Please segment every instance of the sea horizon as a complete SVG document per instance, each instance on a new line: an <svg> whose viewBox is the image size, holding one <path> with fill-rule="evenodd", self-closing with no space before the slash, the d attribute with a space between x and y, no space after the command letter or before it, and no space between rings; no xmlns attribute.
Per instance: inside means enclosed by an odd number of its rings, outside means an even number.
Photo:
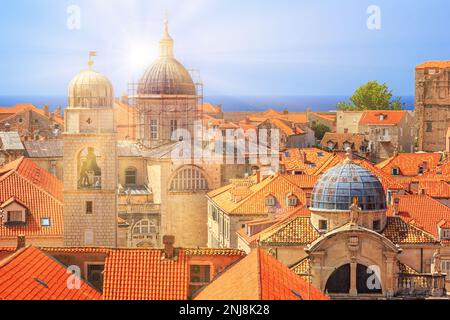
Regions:
<svg viewBox="0 0 450 320"><path fill-rule="evenodd" d="M309 107L312 111L323 112L328 112L335 111L337 103L348 101L349 96L339 95L335 96L279 95L239 95L235 96L227 95L212 95L203 97L203 102L208 102L215 105L221 105L224 112L262 112L268 109L273 109L279 111L288 110L292 112L305 112ZM68 98L66 96L50 95L33 96L21 95L15 95L11 96L0 96L0 107L10 107L19 104L32 104L42 109L44 105L49 105L49 110L53 111L58 107L66 108ZM414 110L414 96L400 96L401 100L404 105L406 110Z"/></svg>

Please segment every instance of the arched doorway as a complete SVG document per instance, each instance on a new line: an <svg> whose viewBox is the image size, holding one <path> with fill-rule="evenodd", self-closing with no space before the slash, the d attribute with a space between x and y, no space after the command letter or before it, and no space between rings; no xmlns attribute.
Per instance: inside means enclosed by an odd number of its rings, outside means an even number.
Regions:
<svg viewBox="0 0 450 320"><path fill-rule="evenodd" d="M381 282L379 278L379 275L375 269L359 264L357 264L356 273L356 288L358 294L382 294ZM345 264L334 271L328 279L325 289L327 293L332 294L347 294L350 292L351 274L351 269L350 264Z"/></svg>
<svg viewBox="0 0 450 320"><path fill-rule="evenodd" d="M348 294L350 290L350 264L345 264L334 271L329 278L327 282L325 292L332 294Z"/></svg>

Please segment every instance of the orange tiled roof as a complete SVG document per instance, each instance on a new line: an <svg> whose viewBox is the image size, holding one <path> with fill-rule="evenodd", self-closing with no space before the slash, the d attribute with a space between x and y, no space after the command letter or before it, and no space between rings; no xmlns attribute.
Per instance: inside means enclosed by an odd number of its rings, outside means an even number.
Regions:
<svg viewBox="0 0 450 320"><path fill-rule="evenodd" d="M416 69L436 68L440 68L444 69L446 68L450 68L450 61L440 61L434 60L436 61L427 61L416 66Z"/></svg>
<svg viewBox="0 0 450 320"><path fill-rule="evenodd" d="M301 171L305 173L310 175L314 174L329 160L333 157L333 154L316 148L307 148L301 149L293 148L285 151L282 155L281 163L285 165L286 170L291 171Z"/></svg>
<svg viewBox="0 0 450 320"><path fill-rule="evenodd" d="M245 197L239 201L233 201L232 196L233 185L229 185L208 193L208 197L219 207L229 214L236 215L261 215L268 212L265 201L266 197L270 194L274 196L277 200L276 209L278 214L290 209L286 202L286 197L291 193L296 196L301 204L306 204L306 194L301 188L283 175L277 174L263 180L259 183L254 184L249 187L250 193Z"/></svg>
<svg viewBox="0 0 450 320"><path fill-rule="evenodd" d="M256 249L245 258L231 267L219 276L196 296L195 300L330 300L327 296L314 287L310 285L281 263L261 249Z"/></svg>
<svg viewBox="0 0 450 320"><path fill-rule="evenodd" d="M310 268L310 259L311 258L307 257L290 267L290 269L303 279L309 282L311 279L310 275L311 271Z"/></svg>
<svg viewBox="0 0 450 320"><path fill-rule="evenodd" d="M0 120L4 120L16 115L17 114L22 113L28 111L32 111L44 117L49 118L50 116L45 114L44 110L40 109L35 106L31 104L18 104L13 107L0 107ZM63 125L64 124L64 120L61 116L54 115L54 116L53 120L59 124Z"/></svg>
<svg viewBox="0 0 450 320"><path fill-rule="evenodd" d="M425 243L430 244L436 244L437 242L435 238L431 234L420 228L412 224L407 222L399 217L387 217L387 223L386 227L383 231L382 234L392 241L393 243L401 245L404 244L421 244Z"/></svg>
<svg viewBox="0 0 450 320"><path fill-rule="evenodd" d="M189 284L188 262L184 250L178 250L178 259L167 260L163 260L163 250L114 250L106 257L104 276L103 296L105 300L187 300L188 296L188 282Z"/></svg>
<svg viewBox="0 0 450 320"><path fill-rule="evenodd" d="M398 111L386 110L367 110L369 111L364 111L359 123L361 125L398 125L406 115L407 111L402 110ZM379 115L385 115L385 119L381 120Z"/></svg>
<svg viewBox="0 0 450 320"><path fill-rule="evenodd" d="M376 167L388 174L391 174L393 168L398 168L401 176L418 176L419 172L419 166L423 165L426 161L428 168L428 170L432 170L438 166L441 159L441 153L401 153L376 165Z"/></svg>
<svg viewBox="0 0 450 320"><path fill-rule="evenodd" d="M328 148L328 143L331 142L335 145L334 149L341 150L345 151L344 144L348 143L353 146L353 150L359 151L362 145L365 140L365 136L363 134L349 133L336 133L326 132L320 144L324 148Z"/></svg>
<svg viewBox="0 0 450 320"><path fill-rule="evenodd" d="M31 236L61 237L63 234L63 209L62 182L27 158L20 158L8 166L8 170L0 170L0 204L14 197L27 206L28 214L25 226L10 226L0 225L0 237L15 237L20 234ZM41 218L50 218L52 224L48 227L41 226Z"/></svg>
<svg viewBox="0 0 450 320"><path fill-rule="evenodd" d="M310 223L310 216L309 209L305 209L287 219L276 224L261 232L259 236L259 244L266 246L292 246L305 245L310 243L317 239L320 235Z"/></svg>
<svg viewBox="0 0 450 320"><path fill-rule="evenodd" d="M203 113L216 114L220 112L220 108L219 107L212 104L208 102L204 102L201 104L199 104L199 110L203 112Z"/></svg>
<svg viewBox="0 0 450 320"><path fill-rule="evenodd" d="M13 255L0 262L0 300L101 300L101 294L82 280L78 278L81 288L72 290L68 288L69 277L77 277L67 272L67 268L54 260L35 247L29 247L19 251Z"/></svg>
<svg viewBox="0 0 450 320"><path fill-rule="evenodd" d="M450 220L450 208L436 200L426 195L404 195L398 196L399 200L399 213L401 218L408 223L412 223L416 226L424 230L428 233L432 235L437 239L438 237L438 224L444 220ZM393 209L392 207L388 210L388 214L393 215Z"/></svg>
<svg viewBox="0 0 450 320"><path fill-rule="evenodd" d="M420 195L420 191L422 191L427 195L434 198L450 198L450 185L448 182L439 180L419 180L418 190Z"/></svg>

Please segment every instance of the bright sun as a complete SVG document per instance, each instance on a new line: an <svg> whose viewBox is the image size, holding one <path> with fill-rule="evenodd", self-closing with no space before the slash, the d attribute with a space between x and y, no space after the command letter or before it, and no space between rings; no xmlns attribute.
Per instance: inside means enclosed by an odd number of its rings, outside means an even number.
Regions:
<svg viewBox="0 0 450 320"><path fill-rule="evenodd" d="M143 69L147 67L157 58L157 54L156 49L149 45L139 44L130 46L129 57L129 65L132 71L138 71Z"/></svg>

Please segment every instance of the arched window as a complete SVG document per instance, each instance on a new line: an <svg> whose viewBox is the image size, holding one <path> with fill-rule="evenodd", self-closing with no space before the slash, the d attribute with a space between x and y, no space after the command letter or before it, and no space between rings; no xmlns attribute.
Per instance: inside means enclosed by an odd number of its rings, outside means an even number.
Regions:
<svg viewBox="0 0 450 320"><path fill-rule="evenodd" d="M274 196L270 194L266 196L265 202L267 207L274 207L276 204L276 200L275 196Z"/></svg>
<svg viewBox="0 0 450 320"><path fill-rule="evenodd" d="M298 205L299 201L299 199L293 194L288 194L286 200L286 205L289 207L296 207Z"/></svg>
<svg viewBox="0 0 450 320"><path fill-rule="evenodd" d="M136 223L134 227L133 228L133 234L135 235L154 234L156 233L156 225L151 221L147 219L143 219Z"/></svg>
<svg viewBox="0 0 450 320"><path fill-rule="evenodd" d="M170 185L170 191L179 192L202 191L208 191L208 183L204 175L199 168L193 167L188 167L179 171L173 179Z"/></svg>
<svg viewBox="0 0 450 320"><path fill-rule="evenodd" d="M79 153L77 161L78 171L78 189L101 189L102 185L101 176L100 160L100 156L96 149L89 147L85 148Z"/></svg>
<svg viewBox="0 0 450 320"><path fill-rule="evenodd" d="M137 169L132 167L128 168L127 168L125 172L125 184L128 186L137 184Z"/></svg>

